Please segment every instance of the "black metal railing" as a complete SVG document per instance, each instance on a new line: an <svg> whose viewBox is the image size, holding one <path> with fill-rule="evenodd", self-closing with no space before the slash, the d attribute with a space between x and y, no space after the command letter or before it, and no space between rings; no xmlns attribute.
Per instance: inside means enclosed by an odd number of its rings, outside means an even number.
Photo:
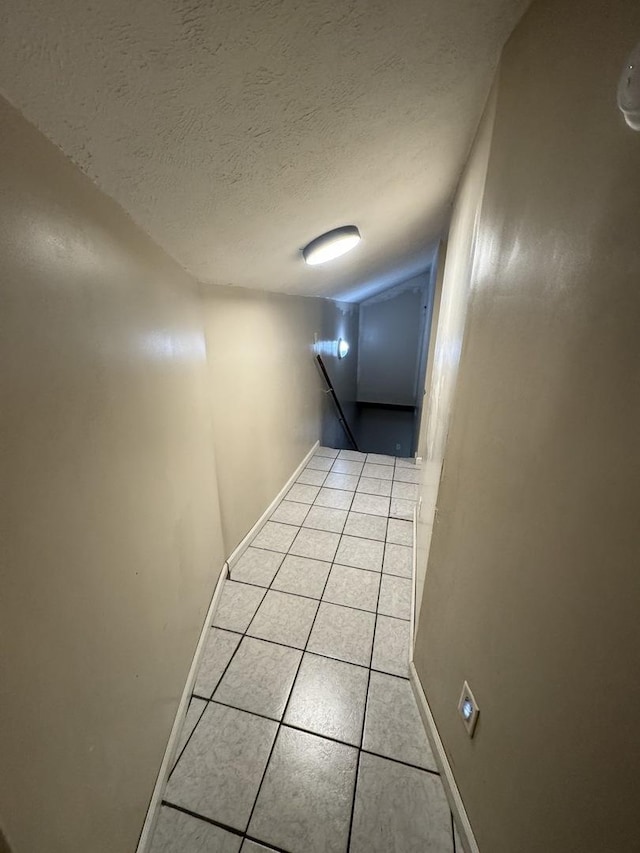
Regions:
<svg viewBox="0 0 640 853"><path fill-rule="evenodd" d="M330 395L334 403L339 421L349 441L352 445L354 450L359 450L356 440L348 423L345 415L321 356L316 354L316 360L327 386L326 393Z"/></svg>

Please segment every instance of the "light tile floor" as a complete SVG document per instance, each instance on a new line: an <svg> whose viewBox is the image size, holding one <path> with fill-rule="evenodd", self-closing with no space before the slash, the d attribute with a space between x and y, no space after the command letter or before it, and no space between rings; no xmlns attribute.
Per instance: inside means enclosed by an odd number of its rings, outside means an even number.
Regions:
<svg viewBox="0 0 640 853"><path fill-rule="evenodd" d="M410 460L320 447L265 526L229 572L205 649L179 743L178 756L166 788L151 848L152 853L258 853L265 850L292 853L456 853L451 816L408 679L409 623L411 602L412 516L420 473Z"/></svg>

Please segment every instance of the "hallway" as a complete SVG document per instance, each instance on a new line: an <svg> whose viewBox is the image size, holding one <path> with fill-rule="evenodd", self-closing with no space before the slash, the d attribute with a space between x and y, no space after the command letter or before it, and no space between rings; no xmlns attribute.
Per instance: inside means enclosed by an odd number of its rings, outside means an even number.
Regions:
<svg viewBox="0 0 640 853"><path fill-rule="evenodd" d="M87 3L4 0L0 30L0 346L2 511L0 515L0 853L533 853L629 853L640 849L635 788L640 771L636 709L640 701L640 536L640 346L640 3L629 0L401 0L140 1Z"/></svg>
<svg viewBox="0 0 640 853"><path fill-rule="evenodd" d="M314 851L387 851L451 853L455 850L450 812L408 679L413 529L412 521L420 474L412 460L320 448L242 556L230 567L204 651L151 848L153 853L280 850L302 853Z"/></svg>

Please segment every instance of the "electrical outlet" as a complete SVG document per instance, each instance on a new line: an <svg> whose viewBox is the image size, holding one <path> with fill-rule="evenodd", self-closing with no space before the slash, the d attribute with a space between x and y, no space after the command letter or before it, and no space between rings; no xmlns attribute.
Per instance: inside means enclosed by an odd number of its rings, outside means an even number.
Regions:
<svg viewBox="0 0 640 853"><path fill-rule="evenodd" d="M479 714L479 708L471 690L467 682L465 680L458 705L458 710L469 737L473 737Z"/></svg>
<svg viewBox="0 0 640 853"><path fill-rule="evenodd" d="M398 452L401 448L401 444L397 443L396 442L395 448Z"/></svg>

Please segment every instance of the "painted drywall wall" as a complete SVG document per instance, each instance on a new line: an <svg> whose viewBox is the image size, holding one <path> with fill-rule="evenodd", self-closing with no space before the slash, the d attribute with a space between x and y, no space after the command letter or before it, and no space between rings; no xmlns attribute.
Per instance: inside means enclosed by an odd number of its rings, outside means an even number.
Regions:
<svg viewBox="0 0 640 853"><path fill-rule="evenodd" d="M417 384L420 371L420 357L428 295L429 273L424 273L360 304L357 394L358 401L416 406Z"/></svg>
<svg viewBox="0 0 640 853"><path fill-rule="evenodd" d="M427 400L422 456L431 461L442 462L455 391L469 298L475 242L485 180L494 119L496 91L493 85L476 136L473 148L460 180L449 231L447 252L432 363L425 388Z"/></svg>
<svg viewBox="0 0 640 853"><path fill-rule="evenodd" d="M131 853L136 844L202 623L223 559L212 450L204 333L195 284L136 228L127 217L7 103L0 101L3 142L0 163L0 337L2 528L0 618L0 815L14 853Z"/></svg>
<svg viewBox="0 0 640 853"><path fill-rule="evenodd" d="M253 291L240 288L204 287L202 295L209 359L209 377L213 414L214 439L226 554L230 553L248 532L291 475L315 441L319 440L322 420L335 419L323 392L324 386L314 359L315 339L329 342L326 349L334 348L339 332L348 328L356 314L350 306L340 306L326 300ZM354 378L337 370L335 354L325 355L330 372L344 391L354 385Z"/></svg>
<svg viewBox="0 0 640 853"><path fill-rule="evenodd" d="M439 245L432 269L433 294L427 354L425 369L424 384L418 431L418 439L416 445L416 455L422 459L427 457L427 437L429 393L432 384L435 349L439 319L447 246L446 240L442 240Z"/></svg>
<svg viewBox="0 0 640 853"><path fill-rule="evenodd" d="M415 653L416 663L482 853L598 853L638 849L637 781L640 770L637 722L640 661L640 561L637 517L640 495L638 436L640 425L640 248L640 135L629 130L616 108L616 84L624 62L640 31L640 7L632 0L587 0L578 7L569 0L535 2L505 49L500 75L494 132L479 229L471 299ZM469 679L481 709L476 737L469 741L455 709L464 678Z"/></svg>
<svg viewBox="0 0 640 853"><path fill-rule="evenodd" d="M352 433L357 436L358 432L357 382L359 320L359 306L355 304L334 302L330 300L323 300L322 309L322 337L317 347L317 351L322 358L335 390ZM325 446L348 449L352 449L352 445L339 421L336 409L328 395L324 394L322 419L321 442ZM337 344L340 338L349 344L349 352L343 359L338 358Z"/></svg>

